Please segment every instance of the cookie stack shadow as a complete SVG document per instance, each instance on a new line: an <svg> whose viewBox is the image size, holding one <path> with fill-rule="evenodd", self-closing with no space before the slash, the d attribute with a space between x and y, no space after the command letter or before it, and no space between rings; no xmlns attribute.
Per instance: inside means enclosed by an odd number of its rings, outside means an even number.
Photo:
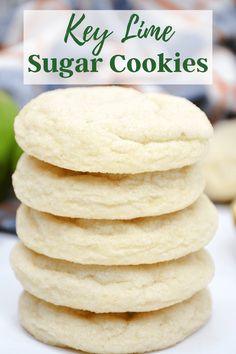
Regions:
<svg viewBox="0 0 236 354"><path fill-rule="evenodd" d="M51 91L38 97L27 105L16 118L15 129L17 142L25 151L20 160L13 178L13 184L16 195L22 203L17 213L17 233L21 241L12 251L11 263L15 273L25 290L20 300L19 309L20 320L24 328L36 338L46 343L100 354L145 352L161 349L179 342L202 326L211 314L211 301L206 287L212 278L214 270L211 258L203 248L213 238L217 225L217 214L214 206L203 193L205 185L202 163L213 130L203 112L186 100L166 95L140 93L134 90L116 87L102 87L85 89L77 88Z"/></svg>

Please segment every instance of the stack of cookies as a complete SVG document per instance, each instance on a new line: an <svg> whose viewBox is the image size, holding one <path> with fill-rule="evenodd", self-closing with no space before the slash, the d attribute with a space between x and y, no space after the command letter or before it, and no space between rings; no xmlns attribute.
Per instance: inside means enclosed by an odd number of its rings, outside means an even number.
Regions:
<svg viewBox="0 0 236 354"><path fill-rule="evenodd" d="M17 214L17 233L22 242L14 248L11 258L13 268L25 291L20 300L19 308L20 320L24 328L36 338L46 343L97 353L128 353L152 351L170 346L182 340L203 325L210 316L211 309L209 295L206 288L213 275L213 266L210 256L202 249L212 238L216 230L217 216L215 208L203 193L205 184L203 169L199 161L205 156L212 128L204 113L186 99L158 94L144 94L132 89L117 87L96 87L92 88L73 88L48 92L34 99L22 109L15 122L16 139L25 152L19 162L13 178L15 193L22 203Z"/></svg>

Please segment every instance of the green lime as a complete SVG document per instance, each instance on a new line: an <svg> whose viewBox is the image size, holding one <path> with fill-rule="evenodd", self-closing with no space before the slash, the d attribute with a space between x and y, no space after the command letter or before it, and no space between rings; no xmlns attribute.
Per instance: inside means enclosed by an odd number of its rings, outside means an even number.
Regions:
<svg viewBox="0 0 236 354"><path fill-rule="evenodd" d="M6 195L8 191L10 183L10 177L12 166L12 155L14 151L16 143L15 142L13 125L15 116L17 115L18 109L17 105L14 101L6 92L0 91L0 198Z"/></svg>

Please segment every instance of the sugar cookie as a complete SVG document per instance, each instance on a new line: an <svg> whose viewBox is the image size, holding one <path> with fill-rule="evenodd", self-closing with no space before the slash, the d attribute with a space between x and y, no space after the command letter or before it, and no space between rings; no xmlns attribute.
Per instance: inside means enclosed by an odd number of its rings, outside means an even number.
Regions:
<svg viewBox="0 0 236 354"><path fill-rule="evenodd" d="M219 202L228 202L236 198L236 119L227 121L223 121L215 125L215 133L211 142L209 153L206 160L206 192L212 200Z"/></svg>
<svg viewBox="0 0 236 354"><path fill-rule="evenodd" d="M142 313L110 314L94 314L90 312L79 311L53 305L38 299L25 292L21 297L19 307L20 321L24 328L36 338L41 341L53 345L67 347L92 353L105 354L123 354L147 352L165 348L175 344L190 335L202 326L209 319L211 311L211 303L209 294L205 289L184 302L172 306L162 310Z"/></svg>
<svg viewBox="0 0 236 354"><path fill-rule="evenodd" d="M200 165L194 165L175 170L129 175L91 174L76 172L63 169L42 162L25 154L23 154L18 163L17 168L13 176L13 184L16 195L23 203L37 210L46 212L56 215L76 218L101 219L130 219L139 217L160 215L183 209L193 203L201 194L205 186L205 182L203 170Z"/></svg>
<svg viewBox="0 0 236 354"><path fill-rule="evenodd" d="M130 220L96 220L64 218L37 211L24 205L20 206L17 212L16 225L18 235L25 245L33 250L46 256L83 264L118 265L141 264L149 264L178 258L204 247L212 238L216 230L218 218L216 209L206 196L202 195L196 202L187 208L177 212L161 216L134 219Z"/></svg>
<svg viewBox="0 0 236 354"><path fill-rule="evenodd" d="M212 261L207 252L202 250L174 261L158 263L151 265L123 266L109 266L83 265L49 258L35 253L22 245L18 244L13 250L11 256L11 263L17 277L27 291L37 297L54 304L82 310L86 310L99 313L114 312L142 312L160 309L182 301L190 297L198 291L206 287L212 278L214 270Z"/></svg>
<svg viewBox="0 0 236 354"><path fill-rule="evenodd" d="M48 163L75 171L113 173L138 173L177 168L192 164L199 160L205 155L209 138L212 134L212 128L205 114L191 102L183 98L160 94L145 94L129 88L115 87L107 87L81 88L71 88L46 92L34 99L23 108L15 120L15 132L17 142L28 154Z"/></svg>

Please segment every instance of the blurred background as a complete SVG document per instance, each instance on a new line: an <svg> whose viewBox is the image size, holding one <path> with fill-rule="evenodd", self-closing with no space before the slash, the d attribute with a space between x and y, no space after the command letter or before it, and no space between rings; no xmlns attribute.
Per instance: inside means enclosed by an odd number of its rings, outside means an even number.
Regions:
<svg viewBox="0 0 236 354"><path fill-rule="evenodd" d="M143 91L159 91L186 97L204 110L213 124L223 120L233 120L236 116L236 2L232 0L190 0L186 1L174 0L73 0L36 0L32 1L22 0L0 0L0 7L0 230L11 232L15 231L15 213L17 202L14 197L11 186L11 177L21 152L14 139L13 127L14 119L19 109L33 97L46 90L54 89L58 87L42 85L23 85L23 73L22 69L23 53L23 11L28 9L41 10L91 9L96 10L110 9L125 10L150 9L148 10L158 9L177 10L181 9L196 10L213 10L213 39L214 43L213 64L213 85L203 86L196 85L186 86L145 86L136 88ZM236 133L235 135L235 161L236 165ZM188 44L183 42L183 47Z"/></svg>

